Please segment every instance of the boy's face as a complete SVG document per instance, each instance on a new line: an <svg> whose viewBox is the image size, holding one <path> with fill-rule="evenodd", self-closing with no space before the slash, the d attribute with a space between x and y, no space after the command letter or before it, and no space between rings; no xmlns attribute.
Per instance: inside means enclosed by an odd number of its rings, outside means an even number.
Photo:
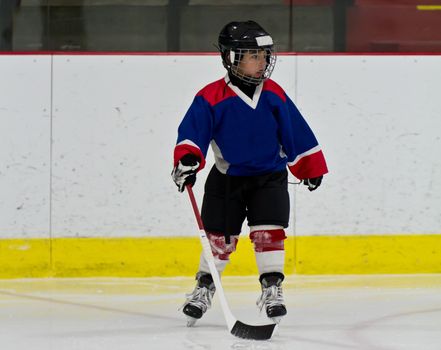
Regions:
<svg viewBox="0 0 441 350"><path fill-rule="evenodd" d="M264 50L249 50L244 53L243 56L238 65L238 73L251 77L256 78L260 78L264 74L267 64L267 57L268 53Z"/></svg>

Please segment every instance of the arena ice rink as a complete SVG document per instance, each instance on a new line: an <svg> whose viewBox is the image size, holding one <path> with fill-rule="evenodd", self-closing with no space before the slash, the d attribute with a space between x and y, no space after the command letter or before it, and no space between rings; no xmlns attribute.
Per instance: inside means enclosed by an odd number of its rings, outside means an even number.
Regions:
<svg viewBox="0 0 441 350"><path fill-rule="evenodd" d="M270 341L250 341L236 338L228 333L219 303L215 296L213 308L192 328L187 328L185 317L178 309L184 301L184 294L191 291L194 285L193 279L188 277L176 278L109 279L29 279L0 281L0 328L1 350L71 350L76 349L99 350L196 349L271 350L282 349L323 350L332 349L395 350L413 349L418 350L441 350L441 275L420 275L288 276L284 285L285 300L288 308L288 314L282 322ZM259 315L255 302L259 294L258 283L255 277L223 277L223 283L232 312L240 321L251 324L268 323L266 317Z"/></svg>
<svg viewBox="0 0 441 350"><path fill-rule="evenodd" d="M200 246L184 245L180 239L196 237L196 226L187 197L179 195L170 178L172 149L179 119L203 81L208 83L224 73L218 57L206 55L0 55L1 124L0 133L1 184L0 207L0 275L8 279L0 279L0 350L148 350L152 349L307 350L344 349L369 350L441 350L441 180L440 55L280 55L274 80L286 87L315 129L332 168L322 187L312 195L304 188L296 192L289 238L295 238L295 254L291 251L287 265L299 274L288 273L283 285L288 314L270 341L246 341L229 335L217 297L211 310L191 330L179 309L196 282L190 277L160 278L108 278L24 279L36 276L142 276L189 275L198 267L187 263ZM224 277L222 281L232 313L241 321L249 324L268 323L266 317L259 315L255 302L260 293L258 279L244 269L244 277ZM198 181L200 205L205 174ZM235 265L255 264L253 256ZM404 275L375 275L379 272L400 272ZM353 274L335 276L330 273Z"/></svg>

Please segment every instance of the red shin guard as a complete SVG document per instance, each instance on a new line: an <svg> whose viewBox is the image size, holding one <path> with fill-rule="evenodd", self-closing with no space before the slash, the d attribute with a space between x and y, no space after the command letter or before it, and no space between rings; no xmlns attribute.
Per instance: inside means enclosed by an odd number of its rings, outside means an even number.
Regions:
<svg viewBox="0 0 441 350"><path fill-rule="evenodd" d="M220 260L229 260L230 254L236 250L238 240L238 236L230 236L230 244L226 244L224 235L220 233L207 233L207 237L210 243L211 249L214 257Z"/></svg>
<svg viewBox="0 0 441 350"><path fill-rule="evenodd" d="M250 233L250 239L254 244L254 248L255 252L259 252L259 253L263 252L274 251L284 251L284 239L287 238L283 229L264 229L262 230L255 230Z"/></svg>

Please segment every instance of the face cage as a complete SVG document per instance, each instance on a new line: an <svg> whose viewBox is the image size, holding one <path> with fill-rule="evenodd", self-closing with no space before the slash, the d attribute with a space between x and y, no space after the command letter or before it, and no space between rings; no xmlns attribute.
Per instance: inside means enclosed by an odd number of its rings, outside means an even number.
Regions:
<svg viewBox="0 0 441 350"><path fill-rule="evenodd" d="M234 50L234 55L235 57L230 68L231 73L238 78L245 82L257 85L264 81L264 80L269 79L274 69L277 58L277 56L274 49L270 49L238 49ZM266 67L262 75L258 78L245 75L239 67L239 61L243 58L245 53L255 54L263 50L264 50L266 54L266 60L267 62Z"/></svg>

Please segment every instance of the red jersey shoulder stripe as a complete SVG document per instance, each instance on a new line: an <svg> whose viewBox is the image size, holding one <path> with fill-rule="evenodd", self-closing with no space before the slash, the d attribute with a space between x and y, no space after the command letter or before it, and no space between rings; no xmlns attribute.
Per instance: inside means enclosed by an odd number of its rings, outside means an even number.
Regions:
<svg viewBox="0 0 441 350"><path fill-rule="evenodd" d="M275 94L284 102L286 102L286 97L285 92L282 87L281 87L274 81L270 79L268 79L264 81L262 92L263 91L269 91Z"/></svg>
<svg viewBox="0 0 441 350"><path fill-rule="evenodd" d="M228 88L224 78L221 79L209 84L199 91L196 96L201 96L212 106L217 104L230 97L237 96L232 89Z"/></svg>

